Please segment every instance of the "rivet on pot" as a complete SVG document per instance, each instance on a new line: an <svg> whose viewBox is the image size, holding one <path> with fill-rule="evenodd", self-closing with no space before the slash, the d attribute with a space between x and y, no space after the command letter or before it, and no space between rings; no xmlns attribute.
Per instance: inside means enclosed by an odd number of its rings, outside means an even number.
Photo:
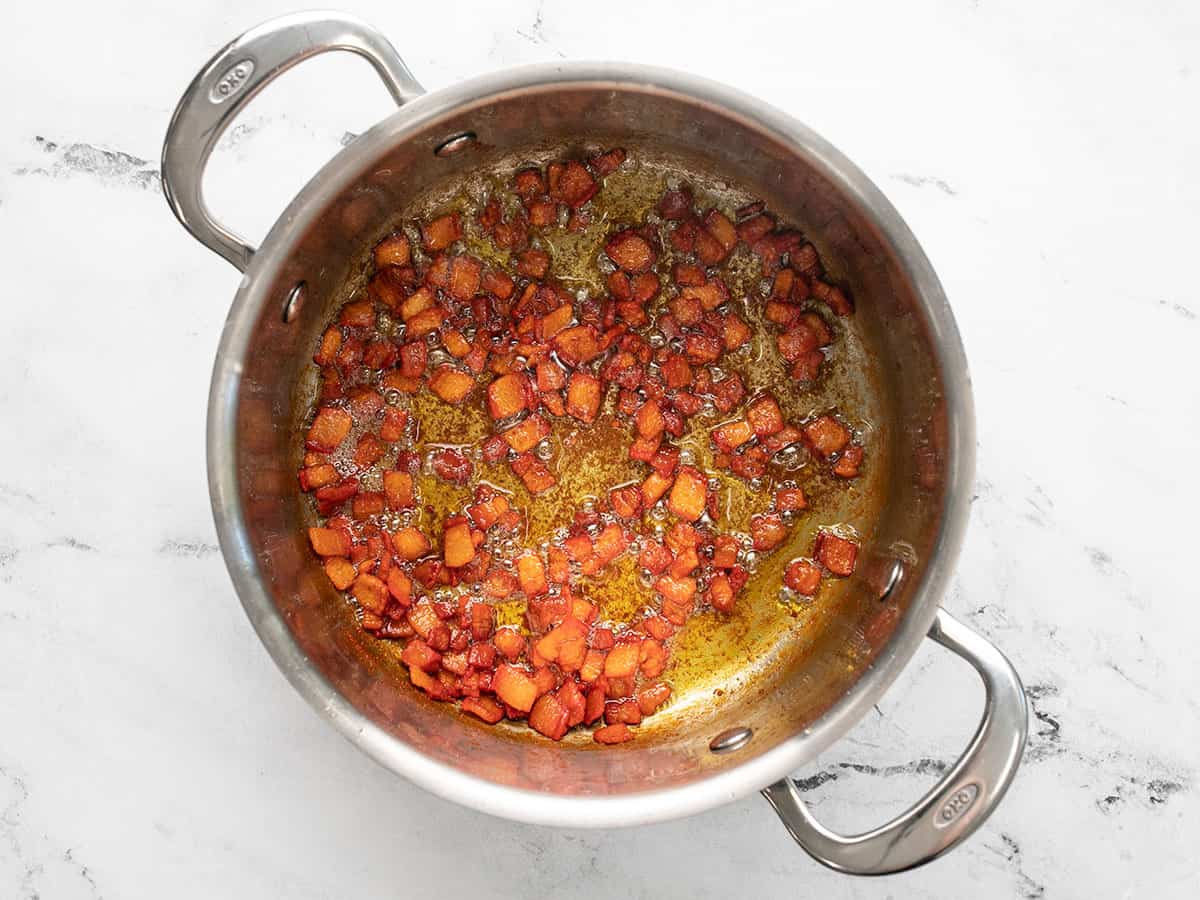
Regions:
<svg viewBox="0 0 1200 900"><path fill-rule="evenodd" d="M461 151L474 144L477 139L475 133L469 131L457 134L450 137L437 146L434 151L435 155L443 158L451 156Z"/></svg>
<svg viewBox="0 0 1200 900"><path fill-rule="evenodd" d="M740 749L747 745L752 738L753 730L745 726L732 728L722 732L712 739L709 745L710 751L716 754L722 754L732 752Z"/></svg>
<svg viewBox="0 0 1200 900"><path fill-rule="evenodd" d="M902 582L905 571L905 565L902 560L894 559L887 573L883 586L880 592L879 599L880 602L886 602Z"/></svg>
<svg viewBox="0 0 1200 900"><path fill-rule="evenodd" d="M295 285L289 293L284 303L282 317L284 323L290 323L296 319L304 303L306 295L306 283L303 280Z"/></svg>

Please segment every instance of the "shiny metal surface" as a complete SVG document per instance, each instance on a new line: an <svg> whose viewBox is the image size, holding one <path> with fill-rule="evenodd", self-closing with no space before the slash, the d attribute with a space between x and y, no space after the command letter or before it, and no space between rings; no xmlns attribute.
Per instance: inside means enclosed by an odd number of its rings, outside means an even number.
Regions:
<svg viewBox="0 0 1200 900"><path fill-rule="evenodd" d="M472 146L476 141L476 135L472 132L464 132L453 136L449 138L435 148L434 153L440 157L447 157L463 151Z"/></svg>
<svg viewBox="0 0 1200 900"><path fill-rule="evenodd" d="M727 730L713 738L709 745L710 750L714 753L721 754L736 751L746 746L753 739L753 730L745 727L736 727Z"/></svg>
<svg viewBox="0 0 1200 900"><path fill-rule="evenodd" d="M217 53L187 88L172 117L162 155L163 185L167 200L180 222L202 243L245 272L255 248L214 219L205 203L202 190L203 173L214 146L244 106L270 82L291 67L312 56L334 50L352 51L370 61L397 103L402 104L425 92L390 45L376 30L343 14L317 11L284 16L245 33Z"/></svg>
<svg viewBox="0 0 1200 900"><path fill-rule="evenodd" d="M762 791L798 844L815 859L836 870L857 875L883 875L902 871L924 864L956 846L979 827L1003 797L1015 775L1025 744L1028 728L1028 711L1023 687L1009 660L993 645L941 609L928 636L968 661L979 674L986 688L985 712L970 745L949 772L911 809L884 826L853 837L840 836L821 825L803 801L790 777L779 781Z"/></svg>
<svg viewBox="0 0 1200 900"><path fill-rule="evenodd" d="M302 281L297 283L288 295L285 301L282 316L284 323L290 323L296 320L301 310L306 299L306 283Z"/></svg>
<svg viewBox="0 0 1200 900"><path fill-rule="evenodd" d="M897 559L892 561L885 574L885 580L879 594L879 602L885 602L889 600L899 587L905 575L905 563L901 560Z"/></svg>
<svg viewBox="0 0 1200 900"><path fill-rule="evenodd" d="M249 36L220 52L193 84L172 122L163 171L173 209L200 240L246 271L226 322L215 365L209 403L208 464L211 498L222 551L242 603L268 651L297 690L346 737L385 766L439 795L492 814L535 823L601 827L659 821L707 809L774 784L843 735L891 684L931 628L951 575L965 525L973 471L974 427L969 378L957 330L940 284L913 236L878 189L838 151L797 121L736 91L681 73L624 64L560 63L485 75L412 100L344 149L298 194L255 252L210 221L199 198L199 171L224 115L202 105ZM862 575L850 584L872 600L862 608L893 612L881 643L866 653L847 654L871 621L845 620L800 655L757 673L752 683L667 729L603 751L583 743L552 746L468 721L380 671L365 638L304 547L295 478L307 360L326 319L361 272L354 263L416 192L442 179L448 184L490 160L575 144L586 141L658 148L704 171L733 173L788 218L797 222L861 299L858 317L885 372L886 427L893 447L887 503L862 552ZM710 753L710 736L732 727L753 728L755 739L736 754ZM286 46L296 38L294 16L250 31L255 45ZM913 562L885 605L876 600L900 544ZM290 325L278 314L289 291L304 280L308 298ZM298 57L275 56L265 67L275 72L323 49L307 32ZM476 132L480 138L449 158L434 155L448 135ZM398 102L419 89L401 64L390 66ZM355 39L376 48L387 43L354 22ZM349 39L329 14L317 14L342 45Z"/></svg>

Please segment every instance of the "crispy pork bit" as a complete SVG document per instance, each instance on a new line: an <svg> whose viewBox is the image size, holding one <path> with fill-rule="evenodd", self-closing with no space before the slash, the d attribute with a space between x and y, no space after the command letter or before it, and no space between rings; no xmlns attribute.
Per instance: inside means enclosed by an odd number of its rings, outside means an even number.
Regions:
<svg viewBox="0 0 1200 900"><path fill-rule="evenodd" d="M527 672L510 664L502 664L497 669L492 681L492 690L506 704L516 710L527 713L531 710L538 694L537 685Z"/></svg>
<svg viewBox="0 0 1200 900"><path fill-rule="evenodd" d="M354 465L360 469L369 468L386 454L386 445L375 435L368 433L361 436L356 446L354 457Z"/></svg>
<svg viewBox="0 0 1200 900"><path fill-rule="evenodd" d="M474 697L467 696L462 701L463 710L475 716L490 725L498 723L504 716L504 711L502 706L494 700L486 696Z"/></svg>
<svg viewBox="0 0 1200 900"><path fill-rule="evenodd" d="M813 556L832 574L845 577L851 575L854 571L858 547L856 542L843 538L829 531L819 531L817 537Z"/></svg>
<svg viewBox="0 0 1200 900"><path fill-rule="evenodd" d="M681 292L681 297L693 299L699 302L705 311L710 311L715 309L727 300L729 296L725 283L719 278L712 278L698 285L682 287Z"/></svg>
<svg viewBox="0 0 1200 900"><path fill-rule="evenodd" d="M715 540L713 547L713 569L731 569L738 564L738 553L739 547L737 538L727 534L722 534Z"/></svg>
<svg viewBox="0 0 1200 900"><path fill-rule="evenodd" d="M573 208L580 207L593 197L600 187L585 167L577 161L573 160L556 169L553 163L550 168L550 180L549 193L552 198L563 201Z"/></svg>
<svg viewBox="0 0 1200 900"><path fill-rule="evenodd" d="M657 401L649 398L639 409L635 417L635 426L639 436L646 439L653 439L661 435L665 427L665 423L661 409Z"/></svg>
<svg viewBox="0 0 1200 900"><path fill-rule="evenodd" d="M514 184L515 190L519 197L528 200L546 193L546 186L545 181L540 170L533 168L517 171L514 177Z"/></svg>
<svg viewBox="0 0 1200 900"><path fill-rule="evenodd" d="M843 453L833 468L833 474L839 478L850 479L857 477L864 455L864 450L862 446L857 444L851 444Z"/></svg>
<svg viewBox="0 0 1200 900"><path fill-rule="evenodd" d="M672 476L665 476L655 470L643 482L641 489L643 497L643 507L648 510L663 496L672 485L674 480Z"/></svg>
<svg viewBox="0 0 1200 900"><path fill-rule="evenodd" d="M356 328L370 328L374 326L376 320L374 308L369 299L348 303L342 308L339 318L340 323L346 326Z"/></svg>
<svg viewBox="0 0 1200 900"><path fill-rule="evenodd" d="M451 263L450 276L448 291L455 299L462 301L470 300L478 292L481 283L482 263L476 258L469 256L455 256Z"/></svg>
<svg viewBox="0 0 1200 900"><path fill-rule="evenodd" d="M475 548L469 524L465 520L461 520L449 525L445 528L443 540L443 554L446 565L456 569L466 565L475 557Z"/></svg>
<svg viewBox="0 0 1200 900"><path fill-rule="evenodd" d="M556 484L556 478L537 457L530 453L523 453L516 458L510 463L514 473L520 477L528 490L535 495L548 490Z"/></svg>
<svg viewBox="0 0 1200 900"><path fill-rule="evenodd" d="M817 349L804 354L795 361L790 373L792 378L801 382L810 382L816 379L821 365L824 361L824 355Z"/></svg>
<svg viewBox="0 0 1200 900"><path fill-rule="evenodd" d="M839 287L817 279L812 283L812 296L824 303L839 317L847 317L853 314L853 304L844 291Z"/></svg>
<svg viewBox="0 0 1200 900"><path fill-rule="evenodd" d="M316 364L323 367L333 365L336 361L343 339L340 329L336 327L329 327L323 335L317 352L313 358Z"/></svg>
<svg viewBox="0 0 1200 900"><path fill-rule="evenodd" d="M826 415L814 420L803 428L804 439L814 454L824 458L830 458L844 449L850 441L850 432L831 416Z"/></svg>
<svg viewBox="0 0 1200 900"><path fill-rule="evenodd" d="M594 376L578 371L572 374L567 387L566 410L570 415L585 423L589 424L595 421L600 405L602 397L602 389L600 381Z"/></svg>
<svg viewBox="0 0 1200 900"><path fill-rule="evenodd" d="M784 424L782 413L774 396L768 393L763 395L752 402L747 408L746 415L756 437L763 438L777 434L783 430Z"/></svg>
<svg viewBox="0 0 1200 900"><path fill-rule="evenodd" d="M454 405L462 404L475 388L475 379L468 373L462 371L449 364L443 364L436 369L430 379L429 384L430 390L445 402Z"/></svg>
<svg viewBox="0 0 1200 900"><path fill-rule="evenodd" d="M374 254L374 262L378 270L388 266L407 266L411 257L411 250L408 238L403 233L396 233L386 238L375 247Z"/></svg>
<svg viewBox="0 0 1200 900"><path fill-rule="evenodd" d="M729 577L725 573L714 576L710 584L707 596L709 603L717 610L728 613L733 610L735 595Z"/></svg>
<svg viewBox="0 0 1200 900"><path fill-rule="evenodd" d="M356 568L347 559L340 557L330 557L325 560L324 565L326 573L336 589L344 591L349 588L357 576Z"/></svg>
<svg viewBox="0 0 1200 900"><path fill-rule="evenodd" d="M679 190L671 190L666 192L659 202L657 209L658 213L666 220L683 220L691 214L693 200L691 192L684 188Z"/></svg>
<svg viewBox="0 0 1200 900"><path fill-rule="evenodd" d="M454 448L444 448L434 453L431 458L431 466L435 474L441 479L458 484L468 483L474 468L471 458Z"/></svg>
<svg viewBox="0 0 1200 900"><path fill-rule="evenodd" d="M403 439L409 416L408 411L397 407L389 407L384 410L383 420L380 431L380 437L385 441L393 443Z"/></svg>
<svg viewBox="0 0 1200 900"><path fill-rule="evenodd" d="M732 250L737 242L737 234L733 224L720 210L712 209L705 215L704 224L706 231L714 237L721 246L725 254Z"/></svg>
<svg viewBox="0 0 1200 900"><path fill-rule="evenodd" d="M428 349L425 341L413 341L402 345L399 352L400 360L399 374L408 378L418 378L424 374L428 356Z"/></svg>
<svg viewBox="0 0 1200 900"><path fill-rule="evenodd" d="M593 172L599 177L605 177L617 169L625 159L627 155L623 148L614 148L589 159L589 164Z"/></svg>
<svg viewBox="0 0 1200 900"><path fill-rule="evenodd" d="M746 244L751 246L756 243L774 228L775 223L770 215L760 214L746 219L738 224L736 228L737 237Z"/></svg>
<svg viewBox="0 0 1200 900"><path fill-rule="evenodd" d="M325 452L330 452L337 448L348 435L353 424L353 419L350 413L345 410L329 407L323 407L318 412L307 434L306 445L309 449Z"/></svg>
<svg viewBox="0 0 1200 900"><path fill-rule="evenodd" d="M775 496L776 509L781 513L799 511L807 508L807 500L802 489L798 487L785 487L778 490Z"/></svg>
<svg viewBox="0 0 1200 900"><path fill-rule="evenodd" d="M527 278L538 279L544 278L550 266L550 258L548 253L543 250L530 248L517 256L517 273Z"/></svg>
<svg viewBox="0 0 1200 900"><path fill-rule="evenodd" d="M525 376L517 374L510 373L501 376L489 384L487 391L488 410L493 420L506 419L525 409L528 395Z"/></svg>
<svg viewBox="0 0 1200 900"><path fill-rule="evenodd" d="M546 593L548 589L545 568L540 557L531 552L526 552L517 558L516 565L518 578L522 591L530 598Z"/></svg>
<svg viewBox="0 0 1200 900"><path fill-rule="evenodd" d="M819 567L812 561L808 559L799 558L791 561L785 570L783 578L784 584L801 595L810 597L816 594L820 582L821 574Z"/></svg>
<svg viewBox="0 0 1200 900"><path fill-rule="evenodd" d="M547 737L556 741L562 739L568 727L569 711L554 693L544 693L534 702L528 718L530 727Z"/></svg>
<svg viewBox="0 0 1200 900"><path fill-rule="evenodd" d="M627 230L619 232L609 239L605 247L605 251L610 260L621 269L632 274L647 272L655 260L655 253L648 241L635 231Z"/></svg>
<svg viewBox="0 0 1200 900"><path fill-rule="evenodd" d="M524 453L532 449L551 433L550 424L541 416L536 413L504 432L504 438L512 449L518 453Z"/></svg>
<svg viewBox="0 0 1200 900"><path fill-rule="evenodd" d="M313 491L337 482L341 477L334 465L323 463L303 468L299 476L302 490L306 492Z"/></svg>
<svg viewBox="0 0 1200 900"><path fill-rule="evenodd" d="M712 433L713 442L722 452L731 453L754 437L754 431L751 423L744 419L740 419L717 427Z"/></svg>
<svg viewBox="0 0 1200 900"><path fill-rule="evenodd" d="M323 557L344 557L349 555L351 548L349 534L339 529L313 527L308 529L308 534L311 545L316 554Z"/></svg>
<svg viewBox="0 0 1200 900"><path fill-rule="evenodd" d="M594 326L590 325L579 325L565 329L554 336L554 347L562 361L571 366L578 366L591 361L602 353L605 347Z"/></svg>
<svg viewBox="0 0 1200 900"><path fill-rule="evenodd" d="M387 605L389 595L385 583L375 576L368 574L359 574L353 583L351 590L355 599L364 610L379 614L383 612Z"/></svg>
<svg viewBox="0 0 1200 900"><path fill-rule="evenodd" d="M765 551L772 550L781 544L787 537L788 528L779 515L775 514L764 514L753 516L750 523L750 531L754 549L758 551Z"/></svg>
<svg viewBox="0 0 1200 900"><path fill-rule="evenodd" d="M416 528L411 526L400 529L392 536L392 543L396 554L401 560L412 561L419 559L427 555L431 549L430 542L423 533Z"/></svg>
<svg viewBox="0 0 1200 900"><path fill-rule="evenodd" d="M444 250L462 237L462 231L460 217L456 212L436 219L421 228L423 246L427 251L434 252Z"/></svg>
<svg viewBox="0 0 1200 900"><path fill-rule="evenodd" d="M634 735L628 725L621 723L607 725L596 730L593 734L593 738L597 743L609 745L622 743L633 739Z"/></svg>
<svg viewBox="0 0 1200 900"><path fill-rule="evenodd" d="M778 336L777 343L780 355L788 362L795 362L803 356L817 349L818 345L817 337L810 328L803 324L795 324L787 331Z"/></svg>

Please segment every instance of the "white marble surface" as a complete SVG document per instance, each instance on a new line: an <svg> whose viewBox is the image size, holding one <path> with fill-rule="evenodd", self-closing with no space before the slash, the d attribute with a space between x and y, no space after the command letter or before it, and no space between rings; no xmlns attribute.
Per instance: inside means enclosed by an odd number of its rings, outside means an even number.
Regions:
<svg viewBox="0 0 1200 900"><path fill-rule="evenodd" d="M602 4L356 3L353 10L388 33L428 88L505 65L563 57L631 59L690 69L754 92L808 122L862 165L898 206L929 253L953 301L973 368L979 423L978 488L966 550L947 606L1004 647L1029 684L1036 718L1027 760L1006 802L973 840L930 867L895 878L863 882L826 872L802 855L758 797L680 822L617 832L550 830L492 820L433 798L376 767L326 726L278 675L241 613L214 542L203 467L204 408L211 360L237 274L178 228L159 193L155 159L176 97L210 52L243 29L288 7L265 1L170 5L23 3L10 8L0 81L8 87L0 143L0 342L0 898L510 896L599 897L1195 897L1200 890L1199 590L1191 573L1200 445L1200 300L1194 268L1200 223L1200 18L1193 3L998 2L649 4L605 14ZM877 710L802 776L821 815L842 828L876 824L917 796L973 729L982 692L945 653L924 649ZM258 100L218 157L210 182L213 208L248 234L259 235L316 166L389 109L385 94L358 60L326 58L303 67Z"/></svg>

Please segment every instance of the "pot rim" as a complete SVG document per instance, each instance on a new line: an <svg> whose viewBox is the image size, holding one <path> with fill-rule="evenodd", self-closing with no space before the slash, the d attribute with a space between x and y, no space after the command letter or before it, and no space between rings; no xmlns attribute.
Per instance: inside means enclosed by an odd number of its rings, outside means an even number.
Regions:
<svg viewBox="0 0 1200 900"><path fill-rule="evenodd" d="M966 528L974 465L975 431L970 379L961 338L943 290L931 264L895 208L865 174L837 149L799 121L748 94L691 74L644 65L595 62L564 62L524 66L478 76L426 94L409 102L347 146L317 172L281 214L248 265L226 319L216 357L210 390L207 427L207 465L212 507L221 550L239 598L262 643L293 687L347 739L378 763L436 795L489 814L533 824L579 827L612 827L651 823L682 817L740 799L784 778L847 733L891 685L929 631L950 581ZM515 788L484 780L434 760L392 736L349 703L308 661L262 583L257 566L257 551L248 543L235 465L237 398L243 358L271 284L287 259L284 250L381 150L406 139L432 121L470 103L495 95L553 84L592 85L668 94L711 106L785 142L867 211L894 252L926 311L934 350L942 373L948 426L946 480L942 523L909 608L886 647L846 693L815 722L773 748L738 765L683 786L612 796L550 794Z"/></svg>

